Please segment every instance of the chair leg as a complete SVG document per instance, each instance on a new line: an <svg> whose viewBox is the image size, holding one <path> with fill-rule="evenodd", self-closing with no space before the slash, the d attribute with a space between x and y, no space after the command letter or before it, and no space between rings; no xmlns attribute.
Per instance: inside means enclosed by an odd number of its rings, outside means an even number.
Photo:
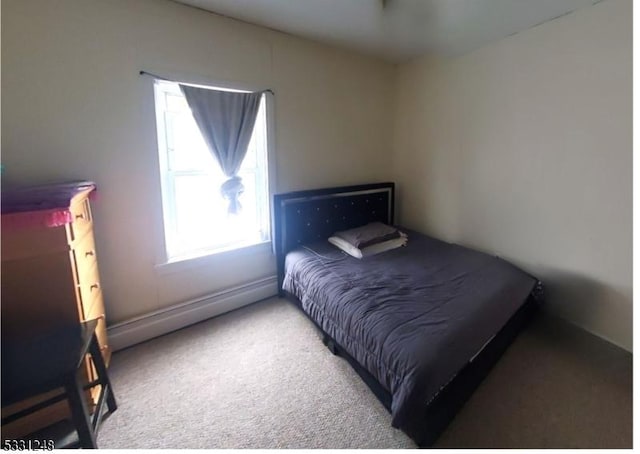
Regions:
<svg viewBox="0 0 640 454"><path fill-rule="evenodd" d="M71 413L73 423L77 431L81 447L86 448L97 448L96 441L87 405L87 403L81 380L80 381L76 373L66 379L65 389L68 397Z"/></svg>
<svg viewBox="0 0 640 454"><path fill-rule="evenodd" d="M94 332L89 349L93 362L95 368L98 375L98 379L106 393L107 404L109 412L113 412L117 409L117 405L111 384L109 378L106 366L99 347L97 337Z"/></svg>

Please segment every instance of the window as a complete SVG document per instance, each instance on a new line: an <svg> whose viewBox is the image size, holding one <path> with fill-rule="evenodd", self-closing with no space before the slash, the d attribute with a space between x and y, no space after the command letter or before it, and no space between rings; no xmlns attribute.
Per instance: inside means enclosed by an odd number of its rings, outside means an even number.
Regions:
<svg viewBox="0 0 640 454"><path fill-rule="evenodd" d="M226 178L215 159L209 151L192 116L190 109L177 83L156 80L155 91L159 157L162 191L165 243L168 262L261 243L269 240L269 200L267 166L267 124L265 95L262 99L251 140L239 174L245 187L244 193L239 198L243 208L238 215L227 214L228 204L219 190Z"/></svg>

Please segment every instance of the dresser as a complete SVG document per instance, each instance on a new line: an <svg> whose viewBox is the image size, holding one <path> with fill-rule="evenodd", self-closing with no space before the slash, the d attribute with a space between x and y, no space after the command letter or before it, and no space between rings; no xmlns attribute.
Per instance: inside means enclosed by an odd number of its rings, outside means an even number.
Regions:
<svg viewBox="0 0 640 454"><path fill-rule="evenodd" d="M1 331L3 339L37 335L39 331L53 328L57 325L95 319L99 320L96 331L103 357L108 365L111 353L108 343L104 306L96 253L90 200L95 193L96 186L93 182L82 181L16 189L3 189L1 210ZM3 438L38 430L68 416L68 408L65 401L1 428ZM2 417L14 413L25 406L25 401L2 409ZM90 382L96 375L91 362L87 360L83 370ZM88 391L90 401L94 404L100 390L95 388ZM42 396L34 400L46 398Z"/></svg>

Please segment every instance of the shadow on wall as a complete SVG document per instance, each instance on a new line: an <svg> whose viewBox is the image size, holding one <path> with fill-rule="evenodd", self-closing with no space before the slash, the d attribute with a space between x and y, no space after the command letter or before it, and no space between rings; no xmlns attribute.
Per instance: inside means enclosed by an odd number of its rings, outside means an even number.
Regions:
<svg viewBox="0 0 640 454"><path fill-rule="evenodd" d="M626 292L622 289L616 288L583 275L562 270L547 268L540 268L534 271L530 267L522 266L523 270L529 268L533 274L541 280L545 287L546 306L545 310L582 327L587 330L596 334L604 332L609 333L615 333L615 337L605 338L607 340L627 350L632 351L632 305L631 288Z"/></svg>
<svg viewBox="0 0 640 454"><path fill-rule="evenodd" d="M549 267L542 264L520 259L508 254L497 255L535 276L542 281L545 287L546 303L543 310L582 328L628 351L632 351L632 285L629 277L629 286L608 284L592 277L563 269ZM437 222L429 222L430 213L428 198L423 194L413 194L401 184L396 184L396 223L442 240L451 242L492 255L497 254L489 247L480 247L473 241L466 241L457 235L455 221L438 218ZM421 210L411 211L411 206L420 206Z"/></svg>

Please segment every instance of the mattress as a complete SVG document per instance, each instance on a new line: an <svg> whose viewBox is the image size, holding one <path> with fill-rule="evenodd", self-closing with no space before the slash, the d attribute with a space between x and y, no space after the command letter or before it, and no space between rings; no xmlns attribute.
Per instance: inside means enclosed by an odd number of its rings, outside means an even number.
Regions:
<svg viewBox="0 0 640 454"><path fill-rule="evenodd" d="M410 236L407 246L362 259L353 258L325 241L303 246L289 252L286 257L283 289L297 297L306 313L391 394L392 425L409 433L417 429L410 426L417 421L426 404L481 350L525 302L537 283L536 279L505 260L457 245L445 242L399 227Z"/></svg>

